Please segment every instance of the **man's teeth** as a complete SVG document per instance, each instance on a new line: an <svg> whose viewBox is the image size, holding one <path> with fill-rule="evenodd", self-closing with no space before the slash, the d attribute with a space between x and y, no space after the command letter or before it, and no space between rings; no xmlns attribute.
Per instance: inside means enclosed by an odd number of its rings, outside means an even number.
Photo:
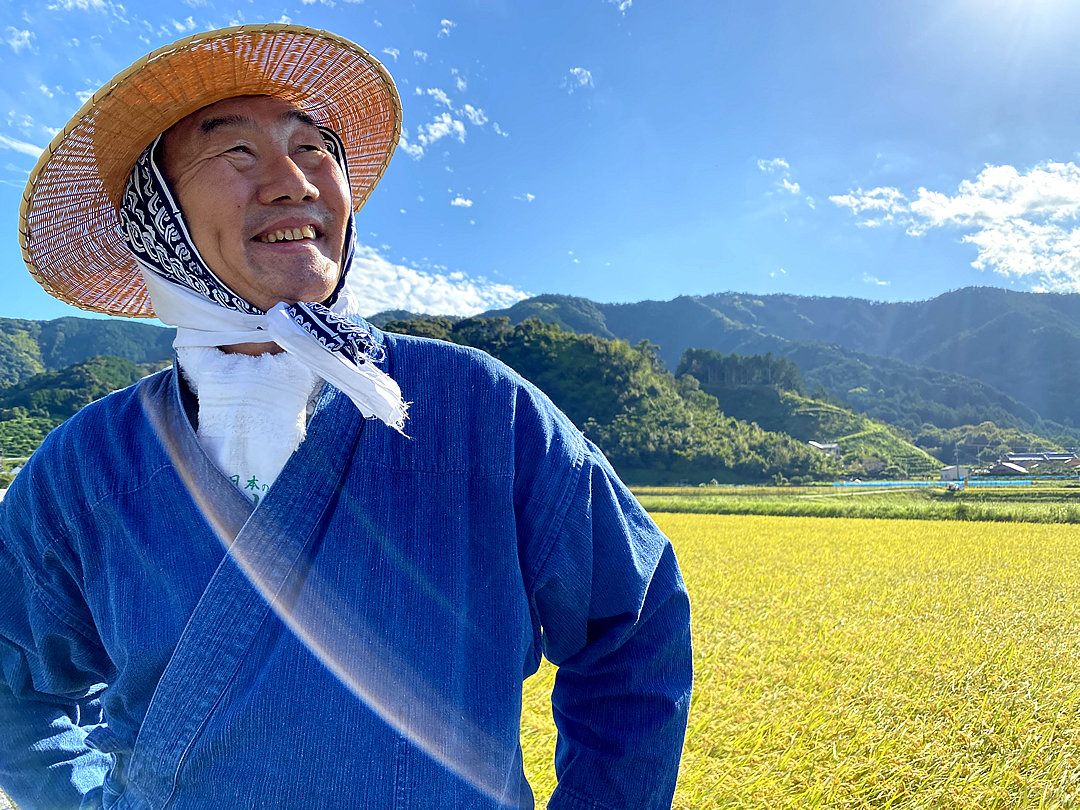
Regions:
<svg viewBox="0 0 1080 810"><path fill-rule="evenodd" d="M307 238L313 239L317 237L313 226L306 225L300 228L284 229L262 235L259 240L263 242L292 241Z"/></svg>

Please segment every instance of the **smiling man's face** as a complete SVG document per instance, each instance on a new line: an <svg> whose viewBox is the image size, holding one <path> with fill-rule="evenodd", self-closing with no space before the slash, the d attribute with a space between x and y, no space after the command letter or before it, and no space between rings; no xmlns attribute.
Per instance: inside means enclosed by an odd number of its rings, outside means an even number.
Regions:
<svg viewBox="0 0 1080 810"><path fill-rule="evenodd" d="M337 286L350 201L349 187L343 172L326 148L322 135L308 117L288 101L269 96L249 96L223 100L189 115L170 129L163 138L163 169L180 206L192 238L208 267L235 293L264 311L281 302L324 301Z"/></svg>

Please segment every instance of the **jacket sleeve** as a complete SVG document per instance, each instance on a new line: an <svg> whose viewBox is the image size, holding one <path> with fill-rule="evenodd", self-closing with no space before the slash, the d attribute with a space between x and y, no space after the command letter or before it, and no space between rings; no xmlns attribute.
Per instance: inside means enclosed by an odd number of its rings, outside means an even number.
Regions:
<svg viewBox="0 0 1080 810"><path fill-rule="evenodd" d="M692 684L692 661L688 596L671 544L620 481L600 451L557 414L540 420L543 454L521 478L519 524L538 560L532 576L527 578L533 612L541 624L544 653L558 668L551 702L558 733L555 761L558 784L547 806L553 810L654 810L671 807L686 727Z"/></svg>
<svg viewBox="0 0 1080 810"><path fill-rule="evenodd" d="M30 477L25 469L0 505L0 631L0 785L22 810L97 807L111 758L86 746L87 731L102 721L99 701L104 655L89 622L88 614L73 576L44 535L43 521L50 519L26 494Z"/></svg>

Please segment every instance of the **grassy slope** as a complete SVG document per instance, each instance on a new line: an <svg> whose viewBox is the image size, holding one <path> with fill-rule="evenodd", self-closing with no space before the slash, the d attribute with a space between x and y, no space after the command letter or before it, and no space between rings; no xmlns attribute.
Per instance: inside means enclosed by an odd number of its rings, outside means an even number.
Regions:
<svg viewBox="0 0 1080 810"><path fill-rule="evenodd" d="M765 430L788 434L797 440L839 444L842 455L849 464L864 463L871 459L879 459L882 467L897 466L905 476L920 476L936 474L941 465L939 461L904 439L886 424L846 408L789 392L780 392L768 386L747 386L729 387L709 386L702 384L702 390L716 396L724 413L739 419L755 422Z"/></svg>

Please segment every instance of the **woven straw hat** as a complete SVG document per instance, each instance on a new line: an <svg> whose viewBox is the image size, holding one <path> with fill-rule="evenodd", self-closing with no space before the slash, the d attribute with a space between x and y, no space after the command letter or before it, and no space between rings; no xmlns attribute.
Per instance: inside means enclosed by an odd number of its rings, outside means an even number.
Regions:
<svg viewBox="0 0 1080 810"><path fill-rule="evenodd" d="M354 211L360 209L381 177L399 140L402 108L395 84L384 67L361 47L327 32L282 23L225 28L189 37L150 53L107 83L79 111L43 153L28 180L20 212L20 242L29 271L52 296L83 309L117 315L151 318L153 311L137 265L118 231L117 209L134 162L156 136L187 115L218 100L244 95L271 95L286 99L341 135L346 147Z"/></svg>

